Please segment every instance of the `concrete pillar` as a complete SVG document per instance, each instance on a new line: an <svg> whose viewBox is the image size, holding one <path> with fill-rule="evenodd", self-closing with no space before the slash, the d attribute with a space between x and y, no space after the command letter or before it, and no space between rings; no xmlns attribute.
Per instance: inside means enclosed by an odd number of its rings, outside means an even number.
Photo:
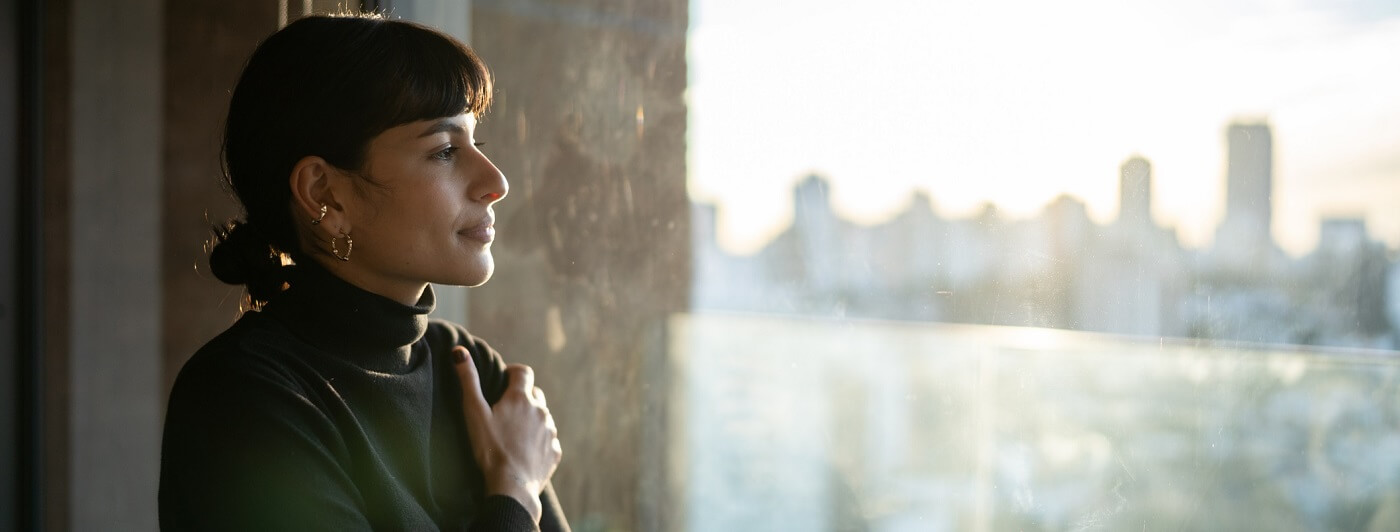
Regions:
<svg viewBox="0 0 1400 532"><path fill-rule="evenodd" d="M663 335L666 316L688 308L690 269L690 218L685 178L687 0L603 1L473 0L471 44L496 74L496 103L477 129L485 151L510 179L511 194L498 205L495 278L471 292L469 327L512 360L533 365L558 423L566 454L554 482L571 520L619 530L666 530L680 527L666 518L683 514L669 494L666 462L667 373Z"/></svg>

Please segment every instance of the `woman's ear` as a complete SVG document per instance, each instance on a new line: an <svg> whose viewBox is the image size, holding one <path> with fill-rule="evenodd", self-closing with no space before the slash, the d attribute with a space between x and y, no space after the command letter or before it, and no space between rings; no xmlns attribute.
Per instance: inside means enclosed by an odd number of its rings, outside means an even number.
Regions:
<svg viewBox="0 0 1400 532"><path fill-rule="evenodd" d="M296 163L289 177L295 214L305 222L325 227L328 233L334 235L338 230L343 229L343 205L337 201L334 183L338 170L319 156L306 156Z"/></svg>

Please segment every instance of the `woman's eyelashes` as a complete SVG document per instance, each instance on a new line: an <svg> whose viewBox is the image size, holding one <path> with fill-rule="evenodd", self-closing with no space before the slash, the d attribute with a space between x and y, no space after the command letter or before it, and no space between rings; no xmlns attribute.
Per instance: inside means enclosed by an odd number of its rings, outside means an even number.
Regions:
<svg viewBox="0 0 1400 532"><path fill-rule="evenodd" d="M450 161L454 160L460 147L453 145L449 145L438 151L434 152L429 156L433 159L441 161ZM486 142L473 142L471 145L478 149L486 145Z"/></svg>
<svg viewBox="0 0 1400 532"><path fill-rule="evenodd" d="M460 148L456 146L450 145L430 155L430 157L436 160L443 161L451 161L456 158L456 153Z"/></svg>

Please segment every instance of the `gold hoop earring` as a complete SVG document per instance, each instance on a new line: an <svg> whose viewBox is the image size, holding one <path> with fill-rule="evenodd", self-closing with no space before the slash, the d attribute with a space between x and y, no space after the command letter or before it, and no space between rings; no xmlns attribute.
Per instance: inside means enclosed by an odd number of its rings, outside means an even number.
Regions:
<svg viewBox="0 0 1400 532"><path fill-rule="evenodd" d="M350 260L350 256L353 249L353 241L350 237L350 234L343 231L339 234L347 240L347 250L343 256L339 254L336 244L337 237L333 237L330 241L332 248L332 254L339 260L348 262Z"/></svg>
<svg viewBox="0 0 1400 532"><path fill-rule="evenodd" d="M320 205L319 216L311 221L311 225L319 225L326 215L327 215L328 209L327 205Z"/></svg>

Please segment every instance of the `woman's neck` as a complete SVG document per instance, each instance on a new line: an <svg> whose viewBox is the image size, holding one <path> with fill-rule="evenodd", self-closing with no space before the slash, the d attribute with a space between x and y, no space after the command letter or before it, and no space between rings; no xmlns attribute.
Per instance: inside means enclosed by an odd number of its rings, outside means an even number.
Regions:
<svg viewBox="0 0 1400 532"><path fill-rule="evenodd" d="M352 263L318 256L313 256L310 260L315 260L321 267L348 283L368 292L373 293L400 303L406 306L413 306L419 302L428 283L421 281L416 281L392 279L374 275L356 266Z"/></svg>

